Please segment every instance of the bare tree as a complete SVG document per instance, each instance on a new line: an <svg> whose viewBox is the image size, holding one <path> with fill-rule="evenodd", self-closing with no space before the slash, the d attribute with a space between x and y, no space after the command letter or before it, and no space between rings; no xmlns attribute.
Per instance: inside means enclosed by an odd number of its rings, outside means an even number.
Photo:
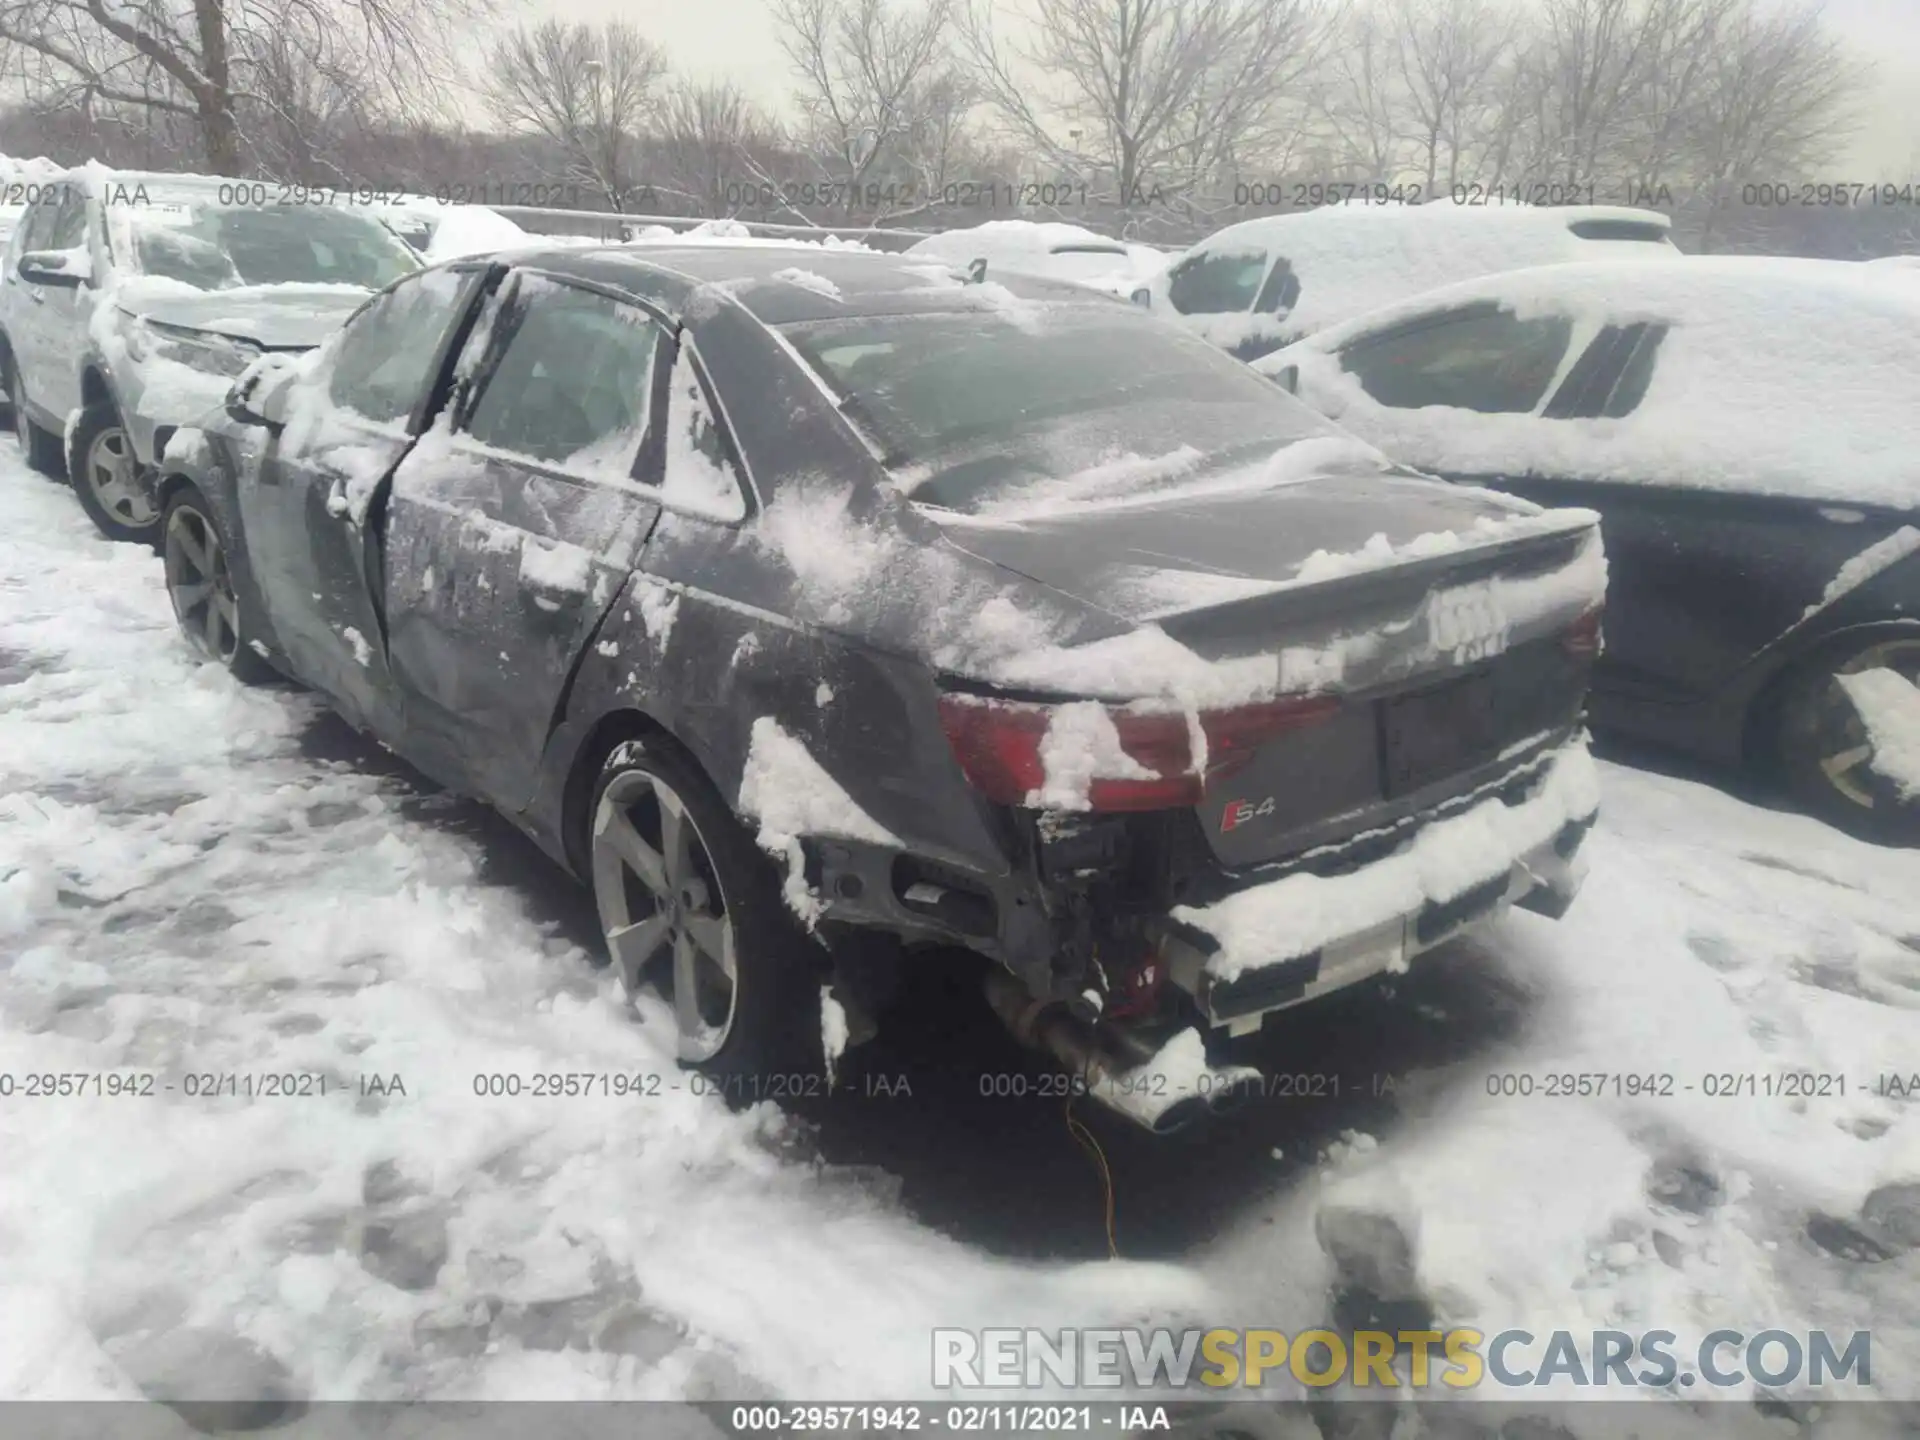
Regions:
<svg viewBox="0 0 1920 1440"><path fill-rule="evenodd" d="M1123 202L1156 185L1181 192L1209 180L1228 157L1246 157L1316 58L1323 24L1314 0L1026 0L1014 32L1031 37L1022 42L1004 38L992 0L967 0L959 31L982 92L1010 131L1047 161L1111 185Z"/></svg>
<svg viewBox="0 0 1920 1440"><path fill-rule="evenodd" d="M822 177L844 187L847 213L860 209L873 186L885 180L920 181L929 145L936 153L952 139L956 102L967 95L966 88L945 63L952 0L773 0L780 41L798 80L797 102L803 118L800 138Z"/></svg>
<svg viewBox="0 0 1920 1440"><path fill-rule="evenodd" d="M1463 179L1469 162L1494 146L1499 124L1498 78L1510 52L1509 20L1484 0L1400 0L1397 6L1395 60L1409 138L1428 194L1447 193Z"/></svg>
<svg viewBox="0 0 1920 1440"><path fill-rule="evenodd" d="M361 82L402 107L411 92L450 72L448 36L460 23L485 12L490 0L0 0L0 41L9 42L16 61L14 73L36 103L52 108L122 107L163 122L169 117L191 122L198 135L204 165L218 174L239 174L248 158L239 115L248 102L269 104L257 86L277 48L290 45L320 66L349 54L355 57Z"/></svg>
<svg viewBox="0 0 1920 1440"><path fill-rule="evenodd" d="M1349 11L1337 25L1327 62L1315 77L1312 102L1343 175L1323 175L1315 178L1389 181L1399 178L1408 124L1392 15L1381 7L1361 6Z"/></svg>
<svg viewBox="0 0 1920 1440"><path fill-rule="evenodd" d="M665 53L626 22L614 21L597 27L549 20L533 28L519 27L495 45L482 91L497 121L508 128L543 135L563 150L572 178L598 191L612 210L621 210L639 182L640 133L656 112L659 88L668 70Z"/></svg>
<svg viewBox="0 0 1920 1440"><path fill-rule="evenodd" d="M763 168L768 151L779 142L777 126L754 106L732 81L701 83L682 81L669 89L662 104L653 143L655 188L700 214L721 215L727 210L726 184L752 167Z"/></svg>

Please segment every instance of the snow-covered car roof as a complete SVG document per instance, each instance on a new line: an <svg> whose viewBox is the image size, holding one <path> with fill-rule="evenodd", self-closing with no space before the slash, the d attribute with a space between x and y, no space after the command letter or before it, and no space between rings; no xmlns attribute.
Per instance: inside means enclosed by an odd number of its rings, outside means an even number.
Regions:
<svg viewBox="0 0 1920 1440"><path fill-rule="evenodd" d="M1182 317L1181 321L1218 344L1234 345L1263 322L1277 334L1304 335L1368 309L1471 277L1544 264L1603 259L1672 257L1669 218L1657 212L1614 206L1539 207L1521 204L1470 206L1448 200L1425 205L1339 204L1308 211L1253 218L1227 227L1197 244L1187 254L1263 253L1288 261L1301 286L1298 301L1281 317L1251 315L1248 311ZM1165 300L1166 279L1156 281L1156 307Z"/></svg>
<svg viewBox="0 0 1920 1440"><path fill-rule="evenodd" d="M1527 473L1793 495L1920 509L1920 286L1889 285L1869 268L1852 262L1752 257L1677 257L1659 262L1581 262L1530 268L1456 284L1350 319L1254 363L1269 375L1292 365L1314 367L1314 403L1399 459L1456 474ZM1488 301L1521 317L1561 314L1575 321L1563 372L1603 325L1665 325L1645 398L1623 419L1547 419L1446 408L1398 409L1375 403L1331 354L1359 338Z"/></svg>
<svg viewBox="0 0 1920 1440"><path fill-rule="evenodd" d="M1152 272L1126 243L1074 224L1008 219L938 233L916 242L905 254L944 262L963 268L978 260L986 260L989 275L1008 271L1064 280L1124 298Z"/></svg>

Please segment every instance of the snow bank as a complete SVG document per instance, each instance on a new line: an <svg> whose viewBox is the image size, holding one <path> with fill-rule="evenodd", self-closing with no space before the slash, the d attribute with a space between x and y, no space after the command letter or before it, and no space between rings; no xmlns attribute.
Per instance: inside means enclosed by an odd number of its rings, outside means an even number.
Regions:
<svg viewBox="0 0 1920 1440"><path fill-rule="evenodd" d="M1891 782L1904 800L1920 800L1920 689L1898 672L1884 667L1839 675L1835 677L1854 706L1866 730L1872 749L1871 765L1876 772Z"/></svg>
<svg viewBox="0 0 1920 1440"><path fill-rule="evenodd" d="M1344 875L1330 877L1301 873L1233 894L1205 907L1177 907L1173 916L1211 934L1222 947L1208 960L1207 971L1218 981L1231 981L1246 972L1292 959L1401 916L1417 913L1425 904L1447 901L1481 883L1510 872L1522 856L1550 842L1568 822L1591 817L1599 805L1598 779L1584 742L1576 740L1546 759L1539 784L1522 803L1509 806L1496 797L1481 801L1464 812L1428 825L1396 853Z"/></svg>
<svg viewBox="0 0 1920 1440"><path fill-rule="evenodd" d="M1846 262L1688 256L1669 261L1548 266L1469 282L1363 316L1257 362L1263 373L1298 364L1301 398L1408 464L1452 474L1544 475L1909 506L1920 503L1920 478L1912 457L1920 451L1920 288L1877 283L1866 268ZM1432 312L1476 301L1493 301L1519 315L1564 314L1576 327L1563 372L1603 324L1665 323L1672 327L1659 347L1648 395L1626 418L1550 420L1447 408L1398 409L1375 403L1332 352L1357 337Z"/></svg>

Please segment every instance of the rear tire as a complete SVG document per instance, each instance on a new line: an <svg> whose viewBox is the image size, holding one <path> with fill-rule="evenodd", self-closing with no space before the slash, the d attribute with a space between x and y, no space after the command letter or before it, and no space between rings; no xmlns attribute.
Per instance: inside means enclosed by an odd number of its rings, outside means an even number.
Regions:
<svg viewBox="0 0 1920 1440"><path fill-rule="evenodd" d="M1900 636L1870 642L1816 658L1791 678L1783 692L1774 731L1773 757L1776 770L1793 797L1810 813L1864 839L1881 843L1920 844L1920 799L1903 797L1893 781L1872 768L1873 747L1865 725L1836 677L1882 667L1894 670L1910 683L1920 684L1920 637Z"/></svg>
<svg viewBox="0 0 1920 1440"><path fill-rule="evenodd" d="M56 479L62 476L62 458L59 438L33 421L24 402L24 389L11 353L5 357L5 387L9 400L12 427L23 457L29 468Z"/></svg>
<svg viewBox="0 0 1920 1440"><path fill-rule="evenodd" d="M182 635L201 658L223 668L246 685L274 680L276 672L263 653L264 643L242 597L255 592L244 571L245 560L237 553L211 504L195 486L184 483L169 496L160 525L161 551L167 588Z"/></svg>
<svg viewBox="0 0 1920 1440"><path fill-rule="evenodd" d="M609 954L631 995L658 983L674 1013L676 1045L682 1067L712 1074L756 1078L758 1084L738 1092L745 1098L803 1094L824 1071L821 1021L825 953L809 942L782 899L774 868L697 765L671 741L651 736L618 744L602 765L586 817L593 892Z"/></svg>
<svg viewBox="0 0 1920 1440"><path fill-rule="evenodd" d="M66 466L77 500L103 535L114 541L152 545L159 535L161 517L142 484L132 442L112 401L101 401L87 407L72 431Z"/></svg>

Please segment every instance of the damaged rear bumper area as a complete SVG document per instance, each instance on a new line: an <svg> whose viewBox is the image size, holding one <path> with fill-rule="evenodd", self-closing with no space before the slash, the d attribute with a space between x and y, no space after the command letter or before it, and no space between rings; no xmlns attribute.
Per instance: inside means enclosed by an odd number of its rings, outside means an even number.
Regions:
<svg viewBox="0 0 1920 1440"><path fill-rule="evenodd" d="M1203 907L1178 907L1156 928L1167 980L1190 997L1208 1024L1235 1036L1258 1030L1265 1016L1382 973L1404 971L1414 957L1519 905L1558 919L1572 903L1585 871L1577 851L1598 815L1598 779L1584 740L1575 738L1492 786L1465 796L1432 817L1392 852L1340 873L1303 870L1235 891Z"/></svg>

